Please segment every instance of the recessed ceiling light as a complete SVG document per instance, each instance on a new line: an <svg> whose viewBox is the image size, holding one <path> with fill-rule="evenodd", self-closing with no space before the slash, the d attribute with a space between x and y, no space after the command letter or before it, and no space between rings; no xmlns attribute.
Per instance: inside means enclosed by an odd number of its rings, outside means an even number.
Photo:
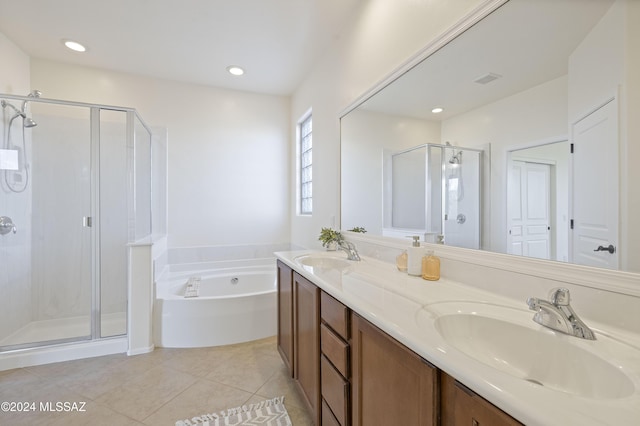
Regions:
<svg viewBox="0 0 640 426"><path fill-rule="evenodd" d="M431 110L432 113L436 114L440 113L444 111L444 109L440 107L437 107Z"/></svg>
<svg viewBox="0 0 640 426"><path fill-rule="evenodd" d="M85 46L75 41L71 40L63 40L64 45L68 48L74 51L79 52L84 52L87 50Z"/></svg>
<svg viewBox="0 0 640 426"><path fill-rule="evenodd" d="M244 69L238 66L233 65L228 67L227 66L227 71L231 74L236 76L240 76L244 74Z"/></svg>

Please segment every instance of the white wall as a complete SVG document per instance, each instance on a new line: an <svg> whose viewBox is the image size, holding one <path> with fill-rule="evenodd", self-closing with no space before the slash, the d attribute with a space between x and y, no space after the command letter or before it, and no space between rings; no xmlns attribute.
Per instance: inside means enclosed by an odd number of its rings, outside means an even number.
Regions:
<svg viewBox="0 0 640 426"><path fill-rule="evenodd" d="M640 167L633 161L628 160L640 158L640 109L640 79L636 77L640 75L640 28L637 24L640 20L640 1L629 1L625 15L624 27L626 32L626 76L633 76L637 78L626 78L626 93L623 102L624 106L621 112L622 118L628 123L627 132L622 135L627 144L621 149L620 158L624 159L621 169L622 176L627 176L626 183L621 186L621 193L626 201L622 203L622 210L627 212L621 216L621 224L628 229L634 229L635 237L626 239L627 253L632 255L622 258L622 262L627 264L630 270L640 273L640 256L636 255L640 252L640 234L639 225L637 220L640 216L640 191L637 184L640 180Z"/></svg>
<svg viewBox="0 0 640 426"><path fill-rule="evenodd" d="M30 91L30 57L2 33L0 31L0 58L2 58L2 67L0 67L0 93L19 95L27 95Z"/></svg>
<svg viewBox="0 0 640 426"><path fill-rule="evenodd" d="M375 112L356 110L342 120L342 146L349 148L343 150L341 177L350 186L342 185L343 207L350 214L342 216L342 227L347 230L359 225L375 235L382 235L383 215L383 151L399 151L428 143L440 143L440 123L431 121L392 116ZM348 166L356 163L363 166L356 169Z"/></svg>
<svg viewBox="0 0 640 426"><path fill-rule="evenodd" d="M313 184L314 188L314 211L312 216L295 216L295 197L291 201L289 211L294 212L291 221L291 233L292 243L311 248L322 248L317 238L322 226L339 226L340 206L340 136L339 113L438 36L483 2L479 0L433 1L399 0L375 0L362 3L362 8L355 16L351 27L347 29L318 62L292 97L291 123L295 123L309 108L313 108L314 132ZM291 193L295 194L296 170L291 170ZM295 144L291 144L291 159L295 158ZM295 130L291 129L292 140L295 140Z"/></svg>
<svg viewBox="0 0 640 426"><path fill-rule="evenodd" d="M288 185L290 161L288 157L290 120L289 99L285 97L271 96L214 88L58 63L39 59L32 59L32 85L43 91L45 97L104 104L135 107L149 125L167 127L169 136L168 162L169 246L173 247L276 243L289 241Z"/></svg>
<svg viewBox="0 0 640 426"><path fill-rule="evenodd" d="M490 213L485 212L484 217L490 216L490 221L484 220L483 237L484 248L493 251L506 253L507 231L507 209L506 205L507 181L507 151L533 145L537 143L556 141L567 135L567 77L561 77L507 98L500 100L464 114L459 115L443 122L442 127L442 137L455 145L481 148L486 144L491 144L491 198Z"/></svg>

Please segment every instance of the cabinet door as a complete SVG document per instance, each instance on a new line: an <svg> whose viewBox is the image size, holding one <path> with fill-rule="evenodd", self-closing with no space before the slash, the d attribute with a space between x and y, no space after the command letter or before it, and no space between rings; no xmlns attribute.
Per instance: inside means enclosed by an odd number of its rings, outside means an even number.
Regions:
<svg viewBox="0 0 640 426"><path fill-rule="evenodd" d="M291 376L293 376L294 371L293 358L294 349L293 310L293 286L292 269L280 261L277 261L278 279L277 277L278 293L278 314L277 337L277 344L278 350Z"/></svg>
<svg viewBox="0 0 640 426"><path fill-rule="evenodd" d="M320 405L321 401L320 390L320 336L319 332L320 316L320 289L305 278L294 272L293 276L294 286L294 376L311 411L315 424L320 424Z"/></svg>
<svg viewBox="0 0 640 426"><path fill-rule="evenodd" d="M521 426L521 423L511 417L445 373L441 373L442 413L442 426Z"/></svg>
<svg viewBox="0 0 640 426"><path fill-rule="evenodd" d="M438 373L437 369L364 319L354 314L352 318L352 419L354 425L374 426L379 425L437 425L438 414L437 391Z"/></svg>

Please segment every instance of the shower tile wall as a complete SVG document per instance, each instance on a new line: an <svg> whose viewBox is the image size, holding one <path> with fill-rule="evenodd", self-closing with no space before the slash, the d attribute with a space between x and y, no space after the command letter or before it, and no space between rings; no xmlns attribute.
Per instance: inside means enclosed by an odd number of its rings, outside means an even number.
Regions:
<svg viewBox="0 0 640 426"><path fill-rule="evenodd" d="M181 247L173 247L167 250L167 264L173 264L192 263L216 261L242 259L266 258L273 257L273 253L277 251L285 251L299 248L292 247L289 243L282 243L280 244L258 244L230 246Z"/></svg>
<svg viewBox="0 0 640 426"><path fill-rule="evenodd" d="M14 330L25 325L30 319L29 309L31 289L30 266L31 236L27 226L22 223L16 224L19 233L0 236L0 296L4 302L0 311L0 341ZM0 32L0 57L3 65L0 74L0 91L7 93L20 94L26 94L31 90L30 57L9 39ZM5 184L0 184L0 214L12 217L29 217L31 207L30 203L31 197L29 188L22 194L8 194ZM3 120L0 121L0 144L3 144L6 130ZM0 183L4 178L4 172L0 171ZM29 153L30 146L26 145ZM30 139L27 133L28 144Z"/></svg>
<svg viewBox="0 0 640 426"><path fill-rule="evenodd" d="M29 186L23 193L14 193L8 190L5 180L5 170L0 172L0 215L12 217L17 229L17 234L0 235L0 294L7 303L0 312L0 342L15 331L30 322L31 318L30 306L31 284L31 234L28 222L31 214L31 190ZM2 144L4 145L7 132L4 120L0 120L0 134L2 134ZM15 120L12 129L15 135L21 135L20 120ZM27 155L31 153L30 134L26 131ZM8 172L10 178L12 172Z"/></svg>

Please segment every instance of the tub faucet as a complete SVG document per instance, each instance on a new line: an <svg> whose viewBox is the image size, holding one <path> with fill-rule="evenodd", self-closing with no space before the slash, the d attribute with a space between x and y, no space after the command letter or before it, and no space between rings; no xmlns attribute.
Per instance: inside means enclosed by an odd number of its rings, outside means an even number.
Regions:
<svg viewBox="0 0 640 426"><path fill-rule="evenodd" d="M554 288L549 295L549 301L531 297L526 300L530 310L536 311L533 320L538 323L544 326L563 333L589 340L596 340L595 336L593 332L577 315L570 305L570 294L568 289L564 288Z"/></svg>
<svg viewBox="0 0 640 426"><path fill-rule="evenodd" d="M343 240L338 243L338 246L341 250L346 252L348 257L346 258L349 260L355 261L359 261L361 260L356 248L356 247L353 243Z"/></svg>

